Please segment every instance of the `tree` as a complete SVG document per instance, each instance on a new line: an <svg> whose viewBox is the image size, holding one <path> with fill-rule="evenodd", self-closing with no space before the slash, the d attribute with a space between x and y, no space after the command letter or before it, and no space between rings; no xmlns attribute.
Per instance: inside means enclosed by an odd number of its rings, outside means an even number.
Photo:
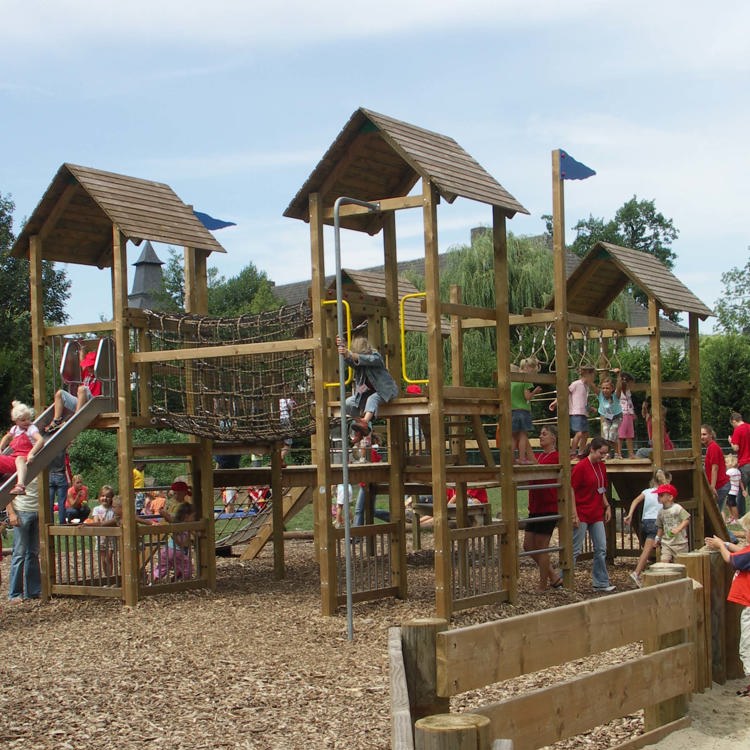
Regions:
<svg viewBox="0 0 750 750"><path fill-rule="evenodd" d="M673 269L676 253L670 248L680 233L674 226L673 221L657 211L653 200L640 200L634 197L621 206L610 221L591 216L585 220L581 220L574 226L577 236L569 249L580 256L584 256L596 242L603 241L649 253L661 261L667 269ZM641 304L647 305L648 301L646 296L638 287L631 286L628 291ZM668 317L676 322L679 314L672 314Z"/></svg>
<svg viewBox="0 0 750 750"><path fill-rule="evenodd" d="M750 258L743 268L734 267L722 274L721 279L724 291L723 296L715 303L715 310L718 320L719 329L727 333L750 333L750 306L748 305L750 284Z"/></svg>
<svg viewBox="0 0 750 750"><path fill-rule="evenodd" d="M729 416L732 411L739 411L746 419L750 420L750 392L747 385L750 381L750 341L746 335L737 334L707 336L702 338L700 352L701 364L702 418L714 427L719 437L723 439L729 435Z"/></svg>
<svg viewBox="0 0 750 750"><path fill-rule="evenodd" d="M257 270L253 263L249 263L237 276L226 279L220 275L215 267L208 267L208 311L211 316L228 317L257 313L278 308L281 303L273 293L273 285L265 273ZM159 308L166 311L184 311L184 274L182 256L171 247L163 271L162 291L154 295Z"/></svg>
<svg viewBox="0 0 750 750"><path fill-rule="evenodd" d="M13 232L13 213L15 206L10 196L0 195L0 297L2 304L0 311L0 406L3 414L14 397L30 403L34 400L31 376L30 280L28 260L10 256L9 251L15 239ZM70 282L65 271L56 269L53 263L44 260L42 267L43 300L46 323L59 324L66 322L65 305L69 297Z"/></svg>

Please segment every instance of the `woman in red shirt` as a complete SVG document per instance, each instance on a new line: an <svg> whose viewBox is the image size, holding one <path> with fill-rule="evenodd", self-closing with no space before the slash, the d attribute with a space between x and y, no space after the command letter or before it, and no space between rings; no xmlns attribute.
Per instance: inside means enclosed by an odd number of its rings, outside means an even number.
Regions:
<svg viewBox="0 0 750 750"><path fill-rule="evenodd" d="M594 550L592 574L594 591L608 592L614 591L615 586L611 584L606 565L606 540L605 523L611 519L611 510L607 495L608 479L604 462L609 452L609 445L602 437L596 437L590 442L588 455L576 464L571 473L571 481L575 499L573 546L574 563L581 552L587 531Z"/></svg>
<svg viewBox="0 0 750 750"><path fill-rule="evenodd" d="M706 450L704 462L704 468L713 496L722 512L727 497L731 488L731 482L726 471L726 462L723 452L717 442L715 432L711 425L703 424L701 428L700 439Z"/></svg>
<svg viewBox="0 0 750 750"><path fill-rule="evenodd" d="M558 515L558 493L556 487L549 487L549 481L539 481L540 488L529 490L528 519ZM557 519L533 522L528 521L525 528L523 547L526 552L549 548L552 534L557 524ZM557 448L557 430L552 426L545 425L540 430L539 441L542 452L536 455L537 464L559 464L559 454ZM540 576L538 590L543 591L549 586L556 588L560 587L563 581L562 576L552 569L549 552L537 552L530 555L538 566Z"/></svg>

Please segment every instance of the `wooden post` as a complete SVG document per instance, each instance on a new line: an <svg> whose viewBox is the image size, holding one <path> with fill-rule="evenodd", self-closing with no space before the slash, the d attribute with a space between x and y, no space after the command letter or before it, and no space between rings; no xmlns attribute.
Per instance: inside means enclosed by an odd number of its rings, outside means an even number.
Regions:
<svg viewBox="0 0 750 750"><path fill-rule="evenodd" d="M329 379L329 369L326 365L326 348L334 346L333 337L328 338L322 304L325 294L325 270L323 224L323 208L319 194L313 192L309 197L312 281L311 286L311 309L313 321L313 336L316 340L316 346L313 351L314 369L315 420L317 427L313 439L317 484L313 491L314 527L317 553L320 570L321 600L322 614L333 615L337 607L337 579L335 551L330 512L331 498L330 489L333 482L329 430L328 393L323 384ZM347 449L345 432L342 428L342 451Z"/></svg>
<svg viewBox="0 0 750 750"><path fill-rule="evenodd" d="M119 483L118 487L123 509L122 534L123 553L121 557L123 598L126 605L134 605L138 602L139 568L139 555L134 494L132 483L133 449L130 425L131 413L131 392L130 385L131 365L129 331L126 315L128 294L127 273L127 239L117 226L113 225L112 245L113 253L112 279L113 283L113 311L117 382L117 412L118 416L117 439Z"/></svg>
<svg viewBox="0 0 750 750"><path fill-rule="evenodd" d="M500 444L499 448L502 519L507 524L500 552L503 583L503 588L508 591L509 603L516 603L518 595L519 561L518 554L518 516L515 486L513 480L513 458L510 389L510 364L509 283L506 217L501 207L493 207L493 249L494 283L496 310L496 356L498 379L499 430Z"/></svg>
<svg viewBox="0 0 750 750"><path fill-rule="evenodd" d="M437 696L437 674L436 641L437 633L448 629L448 624L446 620L438 618L420 618L403 623L401 629L402 646L412 719L414 721L429 715L448 712L450 708L449 698Z"/></svg>
<svg viewBox="0 0 750 750"><path fill-rule="evenodd" d="M274 579L279 580L285 578L284 541L284 532L283 519L284 515L283 502L281 454L280 444L275 444L271 453L271 481L272 503L272 516L274 567Z"/></svg>
<svg viewBox="0 0 750 750"><path fill-rule="evenodd" d="M688 577L692 578L696 583L694 590L695 606L696 610L695 625L696 663L696 691L702 691L711 687L712 662L711 657L711 630L710 626L711 618L710 593L711 582L710 569L710 556L708 550L701 550L677 555L676 562L685 566Z"/></svg>
<svg viewBox="0 0 750 750"><path fill-rule="evenodd" d="M434 549L436 610L438 617L449 618L452 612L452 567L446 499L445 427L443 409L444 372L437 223L437 206L439 199L437 191L430 181L423 179L423 210L425 257L425 277L428 355L430 448L431 457L434 524Z"/></svg>
<svg viewBox="0 0 750 750"><path fill-rule="evenodd" d="M648 732L686 715L690 689L686 694L680 695L668 700L644 708L644 730ZM649 568L643 575L643 586L646 587L687 577L685 565L665 563L657 563ZM653 638L644 639L644 653L647 654L687 642L688 632L684 629Z"/></svg>
<svg viewBox="0 0 750 750"><path fill-rule="evenodd" d="M573 544L571 466L566 454L566 446L570 446L570 427L568 393L568 355L567 280L565 258L564 195L559 150L553 150L552 155L553 254L554 321L557 405L558 447L561 456L560 487L558 491L558 507L561 518L557 524L561 550L559 555L565 587L574 587L573 567Z"/></svg>
<svg viewBox="0 0 750 750"><path fill-rule="evenodd" d="M29 253L32 371L32 378L34 397L34 408L37 416L43 411L46 400L44 319L43 294L42 238L38 235L30 236ZM39 508L40 563L42 588L41 597L46 601L49 595L49 590L54 574L54 542L52 537L47 536L46 525L54 523L54 518L50 518L49 489L49 475L46 470L38 475L38 495L40 499Z"/></svg>
<svg viewBox="0 0 750 750"><path fill-rule="evenodd" d="M391 533L393 583L398 589L399 598L405 599L408 593L407 578L405 513L404 508L404 472L406 460L405 421L403 417L392 417L389 422L388 436L389 482L389 504L390 522L397 524L397 530ZM385 285L387 312L386 326L387 362L388 369L397 384L401 382L400 366L403 354L401 349L399 317L397 246L395 213L391 211L383 214L383 230ZM368 487L368 501L365 507L370 508L369 494L372 490ZM373 519L368 518L367 523L372 523Z"/></svg>
<svg viewBox="0 0 750 750"><path fill-rule="evenodd" d="M701 423L700 353L698 316L694 313L689 313L689 368L692 393L690 401L691 427L691 454L693 465L691 473L692 477L693 495L698 503L694 518L690 525L693 541L693 548L703 547L705 534L705 524L704 501L714 502L712 497L708 497L704 492L705 482L703 481L704 469L701 454L700 429Z"/></svg>
<svg viewBox="0 0 750 750"><path fill-rule="evenodd" d="M727 565L718 551L712 549L709 553L710 559L710 628L712 643L711 650L712 670L711 674L713 682L723 685L727 680L727 672L726 617L727 613L726 600L727 588L726 584L727 572Z"/></svg>
<svg viewBox="0 0 750 750"><path fill-rule="evenodd" d="M405 671L400 628L390 627L388 633L388 644L390 689L391 729L391 750L414 750L413 730L410 709L408 689Z"/></svg>
<svg viewBox="0 0 750 750"><path fill-rule="evenodd" d="M448 713L421 718L415 725L415 750L490 750L491 746L490 725L490 720L485 716L469 713L452 714Z"/></svg>
<svg viewBox="0 0 750 750"><path fill-rule="evenodd" d="M649 326L653 332L650 338L650 364L651 398L652 451L651 457L653 466L664 466L664 431L665 427L661 409L662 401L661 336L659 314L659 309L654 298L649 298L648 310Z"/></svg>

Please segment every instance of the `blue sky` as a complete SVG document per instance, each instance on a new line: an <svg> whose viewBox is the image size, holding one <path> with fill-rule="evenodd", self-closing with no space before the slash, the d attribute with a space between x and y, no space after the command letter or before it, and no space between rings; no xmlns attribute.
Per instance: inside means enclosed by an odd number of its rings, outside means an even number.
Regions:
<svg viewBox="0 0 750 750"><path fill-rule="evenodd" d="M61 163L66 161L168 183L187 204L239 225L216 234L228 252L209 258L225 277L237 274L250 260L279 284L310 277L308 226L281 214L353 111L360 105L453 137L532 212L508 223L516 234L537 234L544 228L540 216L551 211L550 151L558 145L599 172L592 180L566 184L567 239L576 220L591 215L609 218L632 195L649 199L680 228L675 273L710 307L720 298L720 273L747 261L750 236L746 225L750 119L748 96L750 4L739 0L695 1L505 0L343 2L334 0L252 3L241 0L134 0L120 4L87 0L0 0L3 22L0 28L0 191L16 200L16 228L33 210ZM106 273L68 265L74 292L68 311L72 322L89 322L110 314ZM460 199L439 212L440 250L468 240L470 226L490 223L490 208ZM362 267L382 262L381 241L346 232L343 238L343 266ZM416 212L398 216L399 260L422 255L421 216Z"/></svg>

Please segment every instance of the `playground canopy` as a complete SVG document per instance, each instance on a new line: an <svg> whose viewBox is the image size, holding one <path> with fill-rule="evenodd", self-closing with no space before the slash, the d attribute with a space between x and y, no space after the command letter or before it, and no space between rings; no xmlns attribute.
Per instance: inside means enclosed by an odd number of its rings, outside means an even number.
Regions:
<svg viewBox="0 0 750 750"><path fill-rule="evenodd" d="M63 163L36 208L16 239L11 251L14 257L28 257L29 239L36 235L43 240L43 256L45 260L96 266L102 268L113 266L112 247L113 225L129 240L137 245L146 239L164 243L195 248L209 252L226 252L194 214L191 206L184 203L168 185L71 164Z"/></svg>

